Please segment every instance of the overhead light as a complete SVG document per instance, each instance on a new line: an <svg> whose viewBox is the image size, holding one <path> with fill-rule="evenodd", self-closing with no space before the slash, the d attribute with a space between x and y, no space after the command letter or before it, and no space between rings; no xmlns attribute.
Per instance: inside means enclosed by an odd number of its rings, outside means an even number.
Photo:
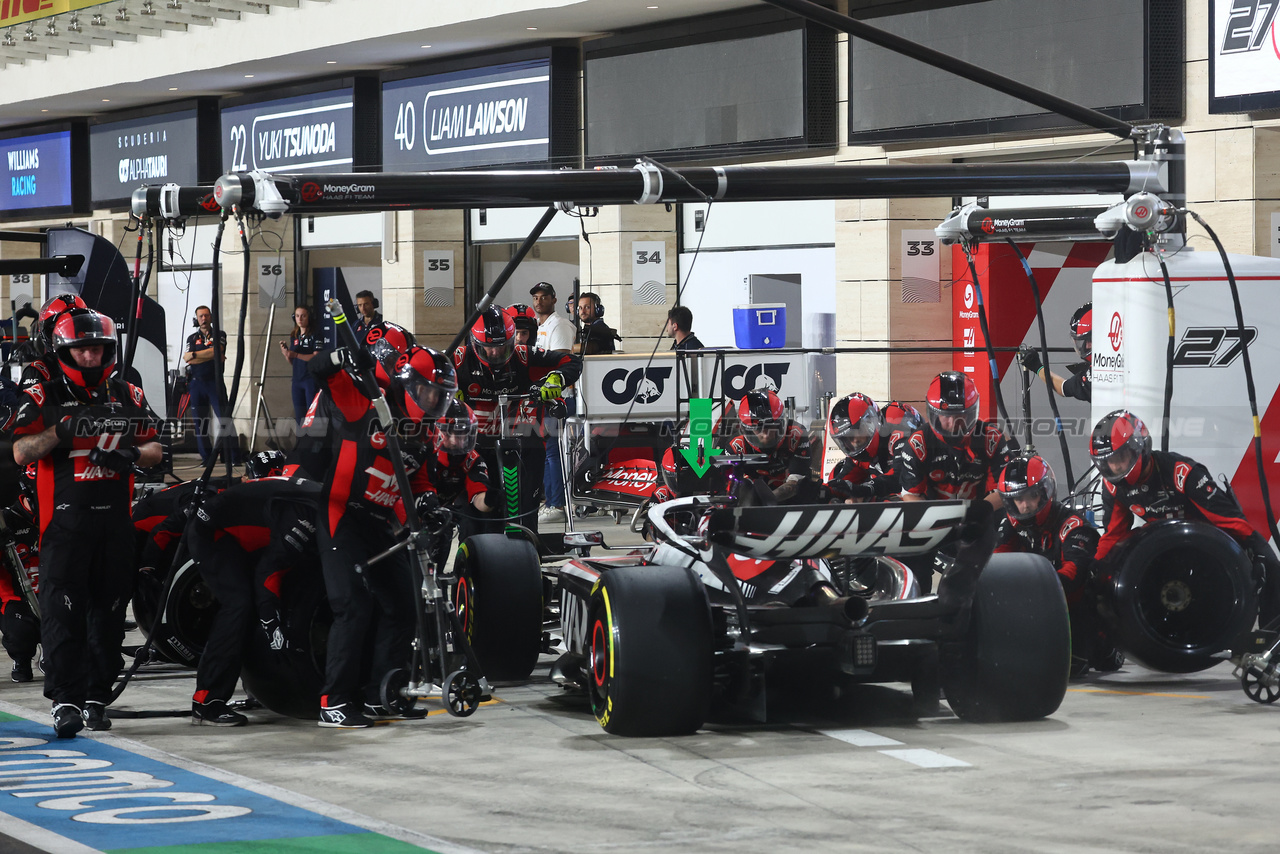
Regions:
<svg viewBox="0 0 1280 854"><path fill-rule="evenodd" d="M531 31L535 31L539 28L535 27L526 27L526 30Z"/></svg>
<svg viewBox="0 0 1280 854"><path fill-rule="evenodd" d="M168 91L178 91L178 87L169 87Z"/></svg>
<svg viewBox="0 0 1280 854"><path fill-rule="evenodd" d="M421 49L429 49L433 46L429 44L420 45Z"/></svg>
<svg viewBox="0 0 1280 854"><path fill-rule="evenodd" d="M110 101L110 99L102 99L102 102L105 103L109 103Z"/></svg>
<svg viewBox="0 0 1280 854"><path fill-rule="evenodd" d="M48 109L41 109L41 112L48 112Z"/></svg>
<svg viewBox="0 0 1280 854"><path fill-rule="evenodd" d="M244 77L247 78L252 78L256 75L250 74L245 74Z"/></svg>
<svg viewBox="0 0 1280 854"><path fill-rule="evenodd" d="M337 61L333 60L328 60L330 61L326 61L326 64L337 64Z"/></svg>

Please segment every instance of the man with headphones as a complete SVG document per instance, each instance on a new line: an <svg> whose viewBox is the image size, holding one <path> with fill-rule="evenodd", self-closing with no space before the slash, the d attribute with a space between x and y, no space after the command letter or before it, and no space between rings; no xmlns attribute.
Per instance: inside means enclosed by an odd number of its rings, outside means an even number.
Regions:
<svg viewBox="0 0 1280 854"><path fill-rule="evenodd" d="M605 309L598 295L592 292L586 292L579 295L577 302L578 317L581 324L577 342L574 346L573 353L583 355L611 354L615 352L615 341L622 340L617 332L604 322Z"/></svg>
<svg viewBox="0 0 1280 854"><path fill-rule="evenodd" d="M382 321L382 316L377 310L380 305L379 301L370 290L362 290L356 294L355 301L358 317L355 330L356 341L364 341L370 327Z"/></svg>

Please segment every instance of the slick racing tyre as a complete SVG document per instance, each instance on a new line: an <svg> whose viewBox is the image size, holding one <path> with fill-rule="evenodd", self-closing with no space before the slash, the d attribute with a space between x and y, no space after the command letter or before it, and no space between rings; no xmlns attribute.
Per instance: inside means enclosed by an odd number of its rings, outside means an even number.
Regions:
<svg viewBox="0 0 1280 854"><path fill-rule="evenodd" d="M286 576L281 598L282 629L286 639L287 649L276 651L270 649L263 634L254 627L253 644L242 665L242 680L245 690L270 710L282 715L312 721L318 716L320 691L323 685L327 642L332 616L319 567L299 567Z"/></svg>
<svg viewBox="0 0 1280 854"><path fill-rule="evenodd" d="M455 562L455 571L459 577L455 595L455 607L485 676L491 680L507 681L528 679L535 667L541 651L544 612L541 568L537 550L528 539L500 534L483 534L470 537L460 545Z"/></svg>
<svg viewBox="0 0 1280 854"><path fill-rule="evenodd" d="M1133 532L1106 560L1116 568L1110 588L1103 591L1104 612L1112 635L1132 658L1153 669L1174 673L1187 673L1202 670L1219 663L1212 655L1228 648L1251 627L1257 612L1257 590L1249 557L1232 537L1208 523L1184 520L1170 520L1146 525Z"/></svg>
<svg viewBox="0 0 1280 854"><path fill-rule="evenodd" d="M587 686L593 712L601 725L608 733L631 736L668 736L692 733L700 727L708 714L713 670L713 635L709 601L700 579L690 569L666 566L634 566L614 568L603 574L592 593L588 609Z"/></svg>
<svg viewBox="0 0 1280 854"><path fill-rule="evenodd" d="M190 667L197 666L218 607L218 600L200 575L196 562L184 555L172 581L170 593L166 601L163 588L166 572L158 569L138 574L133 601L134 616L141 630L150 638L154 631L151 648L168 661ZM163 618L157 628L156 618L163 606Z"/></svg>
<svg viewBox="0 0 1280 854"><path fill-rule="evenodd" d="M946 643L940 651L940 676L946 700L961 719L974 722L1024 721L1045 717L1057 710L1066 693L1070 660L1070 629L1066 603L1056 572L1046 559L1035 554L993 554L978 580L966 634L961 640Z"/></svg>

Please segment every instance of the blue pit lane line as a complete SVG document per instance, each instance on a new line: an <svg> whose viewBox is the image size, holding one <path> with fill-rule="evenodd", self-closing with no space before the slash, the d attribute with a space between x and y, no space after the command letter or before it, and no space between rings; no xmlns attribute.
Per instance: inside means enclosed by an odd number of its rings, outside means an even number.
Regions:
<svg viewBox="0 0 1280 854"><path fill-rule="evenodd" d="M0 701L0 848L11 838L40 850L80 854L88 851L214 854L287 851L293 854L396 854L426 850L448 854L472 852L467 848L361 816L353 812L241 776L182 759L123 738L97 734L57 740L50 725L27 719L28 710Z"/></svg>

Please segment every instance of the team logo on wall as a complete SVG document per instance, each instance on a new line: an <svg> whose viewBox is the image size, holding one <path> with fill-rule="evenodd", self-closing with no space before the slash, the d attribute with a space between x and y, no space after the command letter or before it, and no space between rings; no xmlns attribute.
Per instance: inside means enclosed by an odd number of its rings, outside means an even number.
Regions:
<svg viewBox="0 0 1280 854"><path fill-rule="evenodd" d="M764 390L778 392L782 386L783 378L789 370L790 363L778 363L751 365L734 365L724 370L723 385L726 395L732 399L737 400L751 390Z"/></svg>
<svg viewBox="0 0 1280 854"><path fill-rule="evenodd" d="M601 387L605 398L611 403L618 405L634 402L642 405L654 403L663 396L665 384L673 369L669 367L647 367L628 372L626 368L618 368L606 373Z"/></svg>

